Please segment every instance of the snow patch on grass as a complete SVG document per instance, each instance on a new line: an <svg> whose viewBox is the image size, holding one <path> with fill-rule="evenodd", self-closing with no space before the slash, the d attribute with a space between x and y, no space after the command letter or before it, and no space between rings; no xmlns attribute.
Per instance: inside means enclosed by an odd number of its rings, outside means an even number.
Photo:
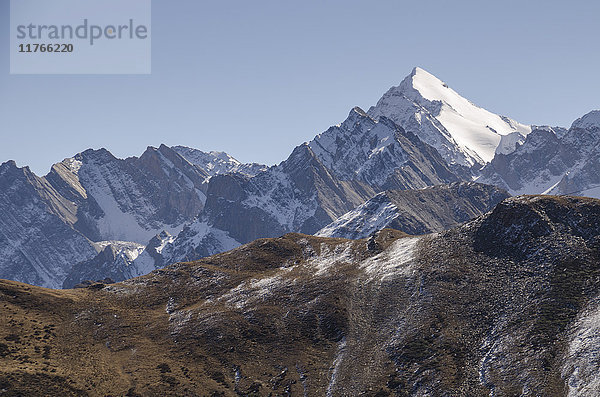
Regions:
<svg viewBox="0 0 600 397"><path fill-rule="evenodd" d="M337 379L337 373L338 373L346 351L346 340L344 337L338 344L338 348L336 356L333 362L333 365L331 369L331 377L328 386L326 394L327 397L330 397L334 395L333 393L334 389Z"/></svg>
<svg viewBox="0 0 600 397"><path fill-rule="evenodd" d="M335 266L341 263L347 263L352 262L353 258L352 251L352 243L350 242L344 244L338 245L332 248L329 245L322 243L320 248L321 252L319 256L309 259L307 265L316 269L316 276L322 275L330 271Z"/></svg>
<svg viewBox="0 0 600 397"><path fill-rule="evenodd" d="M218 299L224 301L238 309L243 309L248 306L253 305L259 301L263 302L272 296L275 291L283 287L294 285L294 281L285 277L293 268L288 268L281 268L279 272L272 276L259 279L253 279L243 282Z"/></svg>
<svg viewBox="0 0 600 397"><path fill-rule="evenodd" d="M600 363L600 302L596 302L595 307L582 315L575 324L571 340L570 340L563 367L562 374L568 388L568 397L600 395L600 373L598 370Z"/></svg>
<svg viewBox="0 0 600 397"><path fill-rule="evenodd" d="M319 231L315 235L321 237L336 237L357 239L364 238L370 235L374 232L384 228L399 216L398 209L389 199L384 192L380 194L351 211L350 211Z"/></svg>
<svg viewBox="0 0 600 397"><path fill-rule="evenodd" d="M415 248L420 239L419 237L406 237L395 241L390 248L379 254L361 263L360 268L364 270L371 280L378 279L376 280L383 281L387 278L399 275L410 275L413 270L413 264L415 256Z"/></svg>

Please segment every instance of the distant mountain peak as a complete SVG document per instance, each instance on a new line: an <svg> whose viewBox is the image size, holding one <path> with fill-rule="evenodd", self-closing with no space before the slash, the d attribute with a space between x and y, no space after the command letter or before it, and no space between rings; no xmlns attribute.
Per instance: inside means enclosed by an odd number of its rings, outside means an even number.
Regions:
<svg viewBox="0 0 600 397"><path fill-rule="evenodd" d="M376 120L387 117L408 131L412 131L427 143L435 147L448 163L466 166L483 165L491 161L501 140L502 136L517 132L524 136L531 132L531 127L519 123L508 118L497 115L477 106L461 96L440 79L420 67L415 67L409 75L397 86L390 88L375 105L369 109L368 115Z"/></svg>
<svg viewBox="0 0 600 397"><path fill-rule="evenodd" d="M220 174L235 173L239 173L250 176L253 176L267 169L265 165L253 163L247 164L241 162L225 152L215 151L205 152L185 146L175 146L171 148L184 158L191 163L200 167L208 173L211 177Z"/></svg>
<svg viewBox="0 0 600 397"><path fill-rule="evenodd" d="M391 87L387 94L393 94L406 96L407 98L414 99L419 99L418 96L431 101L440 101L444 99L444 91L447 90L454 92L446 83L431 73L420 67L415 67L408 76L403 79L398 86Z"/></svg>
<svg viewBox="0 0 600 397"><path fill-rule="evenodd" d="M430 86L440 86L443 88L449 89L448 85L440 79L434 75L424 69L419 67L415 67L410 74L403 81L400 86L409 84L415 89L419 91L423 88Z"/></svg>
<svg viewBox="0 0 600 397"><path fill-rule="evenodd" d="M15 161L13 160L8 160L0 165L0 173L3 173L7 171L8 170L14 169L18 169L18 167Z"/></svg>
<svg viewBox="0 0 600 397"><path fill-rule="evenodd" d="M426 70L419 66L415 66L412 70L411 75L424 74L426 74L435 78L438 78Z"/></svg>
<svg viewBox="0 0 600 397"><path fill-rule="evenodd" d="M8 160L0 165L0 175L3 175L7 173L22 175L37 178L31 170L29 166L19 167L14 160Z"/></svg>
<svg viewBox="0 0 600 397"><path fill-rule="evenodd" d="M593 110L580 118L574 121L571 128L581 128L585 129L594 128L600 128L600 110Z"/></svg>
<svg viewBox="0 0 600 397"><path fill-rule="evenodd" d="M117 160L117 158L109 151L106 148L94 149L91 148L77 154L72 158L78 161L89 161L101 163L105 163Z"/></svg>

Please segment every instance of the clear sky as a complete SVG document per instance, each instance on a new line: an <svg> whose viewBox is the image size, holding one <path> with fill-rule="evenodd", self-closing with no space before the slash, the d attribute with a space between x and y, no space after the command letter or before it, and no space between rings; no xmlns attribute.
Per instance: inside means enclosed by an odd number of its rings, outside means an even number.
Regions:
<svg viewBox="0 0 600 397"><path fill-rule="evenodd" d="M119 157L139 155L149 146L182 144L204 150L224 150L241 160L275 164L286 158L295 146L345 119L353 105L369 109L391 85L396 85L416 66L423 67L479 106L525 123L569 126L572 121L591 110L600 108L600 31L598 24L600 1L478 1L306 0L301 1L225 0L154 0L152 30L152 76L9 76L9 0L0 0L0 163L13 158L19 166L28 165L38 174L46 174L51 164L89 148L105 147Z"/></svg>

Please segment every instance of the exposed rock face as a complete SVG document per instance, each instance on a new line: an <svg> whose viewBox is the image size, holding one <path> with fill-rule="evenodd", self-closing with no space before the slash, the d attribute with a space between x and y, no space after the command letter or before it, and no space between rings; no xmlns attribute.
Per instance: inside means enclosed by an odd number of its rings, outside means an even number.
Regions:
<svg viewBox="0 0 600 397"><path fill-rule="evenodd" d="M354 108L347 119L341 125L332 127L318 136L308 144L319 160L340 180L360 180L380 189L389 188L414 189L441 183L457 181L457 176L452 173L443 159L434 148L424 143L412 133L405 130L386 117L380 117L378 123L359 108Z"/></svg>
<svg viewBox="0 0 600 397"><path fill-rule="evenodd" d="M0 319L0 367L3 388L13 394L39 394L40 390L62 390L73 395L90 393L118 395L358 395L470 396L507 395L587 396L600 394L597 336L598 299L600 292L600 201L582 198L529 196L506 199L491 212L454 229L430 236L412 237L387 229L365 240L346 240L291 234L281 238L259 240L229 252L192 263L180 263L127 282L110 285L95 284L84 290L49 291L12 282L0 282L0 301L8 310ZM20 323L21 335L14 335L14 323Z"/></svg>
<svg viewBox="0 0 600 397"><path fill-rule="evenodd" d="M259 238L280 236L288 232L299 231L306 233L313 233L339 216L375 194L375 190L364 182L338 180L321 164L307 144L297 147L286 161L251 178L240 174L220 175L211 178L208 186L206 205L200 216L183 231L163 253L163 263L194 260L230 249Z"/></svg>
<svg viewBox="0 0 600 397"><path fill-rule="evenodd" d="M49 287L60 288L63 280L73 264L94 256L96 252L91 242L67 224L70 216L71 203L65 199L43 178L36 177L28 168L18 168L14 162L8 162L0 165L0 278L10 279Z"/></svg>
<svg viewBox="0 0 600 397"><path fill-rule="evenodd" d="M158 148L149 147L139 158L118 159L105 149L86 151L54 165L46 177L37 177L26 168L19 170L13 162L3 163L0 187L0 206L5 210L0 220L1 250L5 253L0 260L0 277L55 288L62 285L71 286L84 279L99 279L111 277L118 281L150 272L157 267L164 266L163 257L150 245L147 250L140 251L140 246L166 230L176 233L182 230L185 223L193 220L203 209L206 198L207 180L218 171L214 169L209 172L192 163L170 148L162 145ZM168 243L156 242L161 249ZM103 252L98 255L98 245ZM106 247L106 241L110 241L110 247ZM139 251L143 253L138 260Z"/></svg>
<svg viewBox="0 0 600 397"><path fill-rule="evenodd" d="M127 253L114 252L118 259L111 264L110 255L99 255L90 249L70 265L66 264L55 280L63 280L70 273L65 285L72 285L84 279L99 279L110 277L118 281L143 269L149 271L175 261L190 260L222 252L258 238L279 236L289 232L313 233L384 189L409 189L456 181L460 178L451 171L435 149L383 116L376 121L356 107L341 126L333 127L310 142L297 147L287 160L276 166L269 168L255 164L243 164L223 153L207 153L184 147L150 147L138 158L117 159L105 149L86 151L55 165L46 177L37 179L42 186L35 193L66 226L93 242L113 241L145 244L154 236L165 230L178 238L166 243L165 252L132 256ZM15 277L11 270L5 273L7 278ZM16 280L36 280L36 276ZM113 248L126 246L113 243Z"/></svg>
<svg viewBox="0 0 600 397"><path fill-rule="evenodd" d="M194 218L203 208L206 188L204 181L209 176L205 171L190 163L168 147L162 145L158 149L149 147L140 158L117 159L105 149L97 150L89 150L54 166L47 179L64 197L68 197L75 205L75 220L73 226L94 241L117 240L145 243L154 235L164 230L178 232L186 221Z"/></svg>
<svg viewBox="0 0 600 397"><path fill-rule="evenodd" d="M357 107L351 111L347 120L339 126L333 127L310 142L296 147L286 161L252 177L241 175L218 175L210 179L207 191L207 198L204 210L194 223L191 229L199 232L182 232L166 251L165 263L198 259L202 256L222 252L222 247L233 247L259 238L279 236L289 232L314 233L385 188L404 189L420 188L436 184L460 180L448 167L435 149L383 117L377 122Z"/></svg>
<svg viewBox="0 0 600 397"><path fill-rule="evenodd" d="M373 233L386 228L393 228L413 235L417 235L443 231L488 212L500 202L510 196L507 192L494 186L468 182L461 182L448 185L440 185L418 190L396 190L383 192L351 211L345 214L329 225L319 231L316 235L323 237L338 237L354 239L367 237Z"/></svg>
<svg viewBox="0 0 600 397"><path fill-rule="evenodd" d="M145 274L152 270L163 267L168 264L162 262L162 252L168 245L172 243L175 237L165 231L164 231L152 238L146 246L143 253L140 254L141 258L138 262L144 262L145 264L152 263L153 267L148 272L145 266L139 270L139 275Z"/></svg>
<svg viewBox="0 0 600 397"><path fill-rule="evenodd" d="M506 155L500 153L495 156L491 163L484 168L478 181L497 185L506 189L513 194L574 194L593 197L600 197L600 148L598 144L600 137L600 123L597 119L598 111L594 111L577 120L567 132L548 128L534 130L515 151Z"/></svg>
<svg viewBox="0 0 600 397"><path fill-rule="evenodd" d="M248 242L260 237L275 237L291 231L314 233L320 227L375 193L367 183L337 180L322 164L307 145L301 145L295 149L287 160L266 172L249 179L245 179L231 175L216 178L209 186L206 208L203 214L210 223L217 228L228 231L232 237L243 243Z"/></svg>
<svg viewBox="0 0 600 397"><path fill-rule="evenodd" d="M109 278L117 282L147 274L166 265L165 258L170 258L173 254L164 254L165 248L169 248L175 237L164 230L152 238L146 246L134 242L108 241L93 243L100 252L94 258L75 264L70 270L61 288L72 288L79 283L88 280L98 280L102 278ZM235 248L240 244L226 248L228 249Z"/></svg>
<svg viewBox="0 0 600 397"><path fill-rule="evenodd" d="M0 206L6 208L3 251L7 254L0 261L0 276L52 287L62 284L69 273L69 286L79 277L95 278L114 277L117 281L128 275L141 274L177 261L191 260L225 251L258 238L276 237L289 232L314 233L333 222L342 228L338 235L353 237L364 236L386 225L417 234L442 229L479 214L487 198L467 197L446 197L447 202L420 196L417 202L403 204L410 211L403 217L395 201L410 200L411 194L389 191L421 189L436 185L469 181L481 172L478 182L495 185L514 194L530 193L573 194L600 198L600 111L594 111L575 121L570 129L530 127L479 108L460 96L441 81L420 68L416 68L398 87L393 87L367 112L355 107L346 120L296 148L285 162L273 167L242 163L223 152L205 152L181 146L149 148L138 158L117 159L105 149L86 151L55 165L46 177L38 177L26 171L23 177L5 178ZM110 262L110 255L95 258L98 252L92 242L130 242L143 245L164 231L170 235L135 257L125 252L122 261ZM32 205L25 208L11 189L30 192ZM56 237L40 232L49 223L63 222ZM344 215L383 191L388 191L348 215ZM43 255L54 258L55 264L43 265ZM103 268L108 274L99 274L93 266ZM14 229L27 236L12 236ZM64 238L68 246L56 246ZM7 162L4 169L16 168ZM469 194L459 189L456 194ZM119 243L113 247L127 247Z"/></svg>
<svg viewBox="0 0 600 397"><path fill-rule="evenodd" d="M208 223L197 220L185 227L181 233L174 239L170 241L158 255L153 258L152 264L155 268L159 268L177 262L194 260L230 250L238 247L242 244L230 236L227 232L208 225ZM137 262L145 260L142 256Z"/></svg>

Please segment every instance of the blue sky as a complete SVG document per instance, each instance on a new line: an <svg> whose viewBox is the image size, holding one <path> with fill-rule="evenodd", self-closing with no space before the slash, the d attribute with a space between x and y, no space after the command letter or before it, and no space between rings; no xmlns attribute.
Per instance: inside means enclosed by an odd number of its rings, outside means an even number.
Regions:
<svg viewBox="0 0 600 397"><path fill-rule="evenodd" d="M391 86L397 84L417 65L436 75L462 95L482 107L525 123L569 126L572 121L591 110L600 108L600 36L597 23L600 2L582 1L357 1L353 0L299 1L242 1L154 0L152 30L152 76L29 76L9 75L9 0L0 0L0 137L0 163L13 158L20 166L29 165L38 174L46 174L51 164L88 148L105 147L119 157L141 154L148 145L181 144L205 150L224 150L241 160L273 164L285 159L295 146L345 119L352 106L370 107Z"/></svg>

